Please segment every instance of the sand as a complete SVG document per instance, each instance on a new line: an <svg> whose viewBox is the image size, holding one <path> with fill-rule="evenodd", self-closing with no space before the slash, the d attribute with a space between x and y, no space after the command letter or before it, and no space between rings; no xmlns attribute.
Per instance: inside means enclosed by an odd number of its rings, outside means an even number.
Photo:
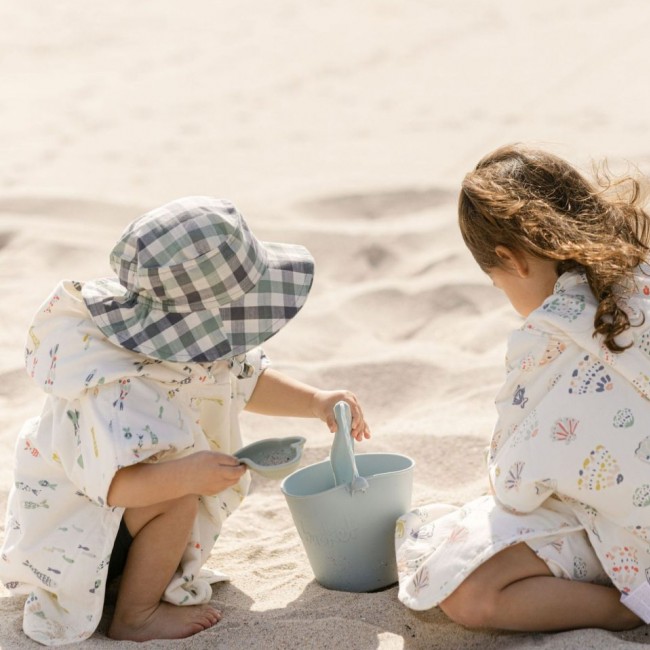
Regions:
<svg viewBox="0 0 650 650"><path fill-rule="evenodd" d="M458 504L486 491L483 455L495 418L493 399L502 379L505 337L520 320L467 254L455 226L455 196L462 176L483 154L506 142L525 141L545 146L589 171L592 161L607 156L615 170L630 164L650 173L650 88L646 76L650 8L641 1L516 2L334 0L310 3L295 0L219 2L213 0L91 3L21 1L0 6L3 102L0 108L0 441L0 512L4 513L15 436L23 420L39 411L42 398L21 369L25 331L36 308L60 277L86 279L108 273L107 253L124 225L145 210L185 194L211 194L235 201L260 238L303 243L317 260L316 284L302 315L265 346L278 369L323 387L347 387L358 394L375 435L356 450L401 452L416 459L413 506L436 500ZM277 482L255 477L251 494L225 528L209 564L230 574L232 581L214 587L214 602L224 609L224 619L217 627L185 641L149 642L143 648L340 648L350 649L630 648L650 643L647 627L620 634L595 629L554 634L514 634L466 631L436 610L416 614L398 603L396 587L369 595L324 590L316 582ZM273 419L245 414L242 420L246 442L287 434L307 436L305 465L327 458L332 438L323 425L309 420ZM22 650L38 646L21 633L21 600L0 592L0 649ZM105 622L85 645L90 648L133 647L106 639Z"/></svg>

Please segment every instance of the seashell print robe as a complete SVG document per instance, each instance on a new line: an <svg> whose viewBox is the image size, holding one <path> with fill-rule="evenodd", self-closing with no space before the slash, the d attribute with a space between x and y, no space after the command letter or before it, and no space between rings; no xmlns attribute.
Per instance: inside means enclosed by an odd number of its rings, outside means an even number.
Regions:
<svg viewBox="0 0 650 650"><path fill-rule="evenodd" d="M459 508L437 504L417 508L398 520L396 538L400 600L413 609L427 609L443 601L473 570L503 548L524 541L552 540L571 531L584 530L607 575L622 594L622 602L650 623L650 284L649 267L645 266L635 274L636 289L625 305L635 325L617 340L634 346L620 354L612 354L592 332L597 304L584 275L575 271L561 275L552 294L509 338L506 363L507 378L496 399L498 418L488 454L488 472L493 495L482 497Z"/></svg>

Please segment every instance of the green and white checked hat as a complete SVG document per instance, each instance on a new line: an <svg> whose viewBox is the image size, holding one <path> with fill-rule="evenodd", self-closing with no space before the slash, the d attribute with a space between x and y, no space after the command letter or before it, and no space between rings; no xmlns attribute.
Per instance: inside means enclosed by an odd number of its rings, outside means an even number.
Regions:
<svg viewBox="0 0 650 650"><path fill-rule="evenodd" d="M235 207L227 201L204 196L193 196L176 200L146 213L126 228L110 255L111 265L118 277L85 282L82 289L83 298L95 323L111 342L153 358L181 362L206 362L235 357L266 341L292 319L305 303L313 280L314 260L303 246L263 242L256 239Z"/></svg>

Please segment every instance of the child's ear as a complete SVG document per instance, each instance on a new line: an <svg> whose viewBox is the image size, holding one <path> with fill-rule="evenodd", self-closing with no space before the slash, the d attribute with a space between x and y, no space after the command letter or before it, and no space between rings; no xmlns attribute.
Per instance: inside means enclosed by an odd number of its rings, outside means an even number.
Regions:
<svg viewBox="0 0 650 650"><path fill-rule="evenodd" d="M499 244L495 249L495 253L501 262L503 267L504 268L517 274L519 277L524 278L528 276L529 272L529 268L528 261L525 255L521 252Z"/></svg>

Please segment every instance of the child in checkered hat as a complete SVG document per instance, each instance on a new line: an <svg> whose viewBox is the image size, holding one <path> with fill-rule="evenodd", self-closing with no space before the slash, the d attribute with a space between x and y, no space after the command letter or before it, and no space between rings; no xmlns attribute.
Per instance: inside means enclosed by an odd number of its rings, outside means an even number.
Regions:
<svg viewBox="0 0 650 650"><path fill-rule="evenodd" d="M46 645L61 645L90 637L101 619L107 581L121 575L109 637L139 641L190 636L219 622L222 614L210 605L211 583L221 578L203 569L224 521L245 497L251 478L233 453L242 446L237 414L243 409L271 415L321 418L334 431L333 405L343 399L352 410L352 434L358 441L371 436L356 397L346 390L322 391L292 379L271 368L259 345L279 331L303 306L313 281L313 259L304 247L257 241L233 204L208 197L187 197L152 210L127 227L111 254L111 264L117 276L85 283L62 281L40 308L29 331L25 362L30 376L48 395L41 415L26 422L16 444L15 481L8 504L6 535L0 558L0 578L13 593L26 595L23 629L29 637Z"/></svg>

